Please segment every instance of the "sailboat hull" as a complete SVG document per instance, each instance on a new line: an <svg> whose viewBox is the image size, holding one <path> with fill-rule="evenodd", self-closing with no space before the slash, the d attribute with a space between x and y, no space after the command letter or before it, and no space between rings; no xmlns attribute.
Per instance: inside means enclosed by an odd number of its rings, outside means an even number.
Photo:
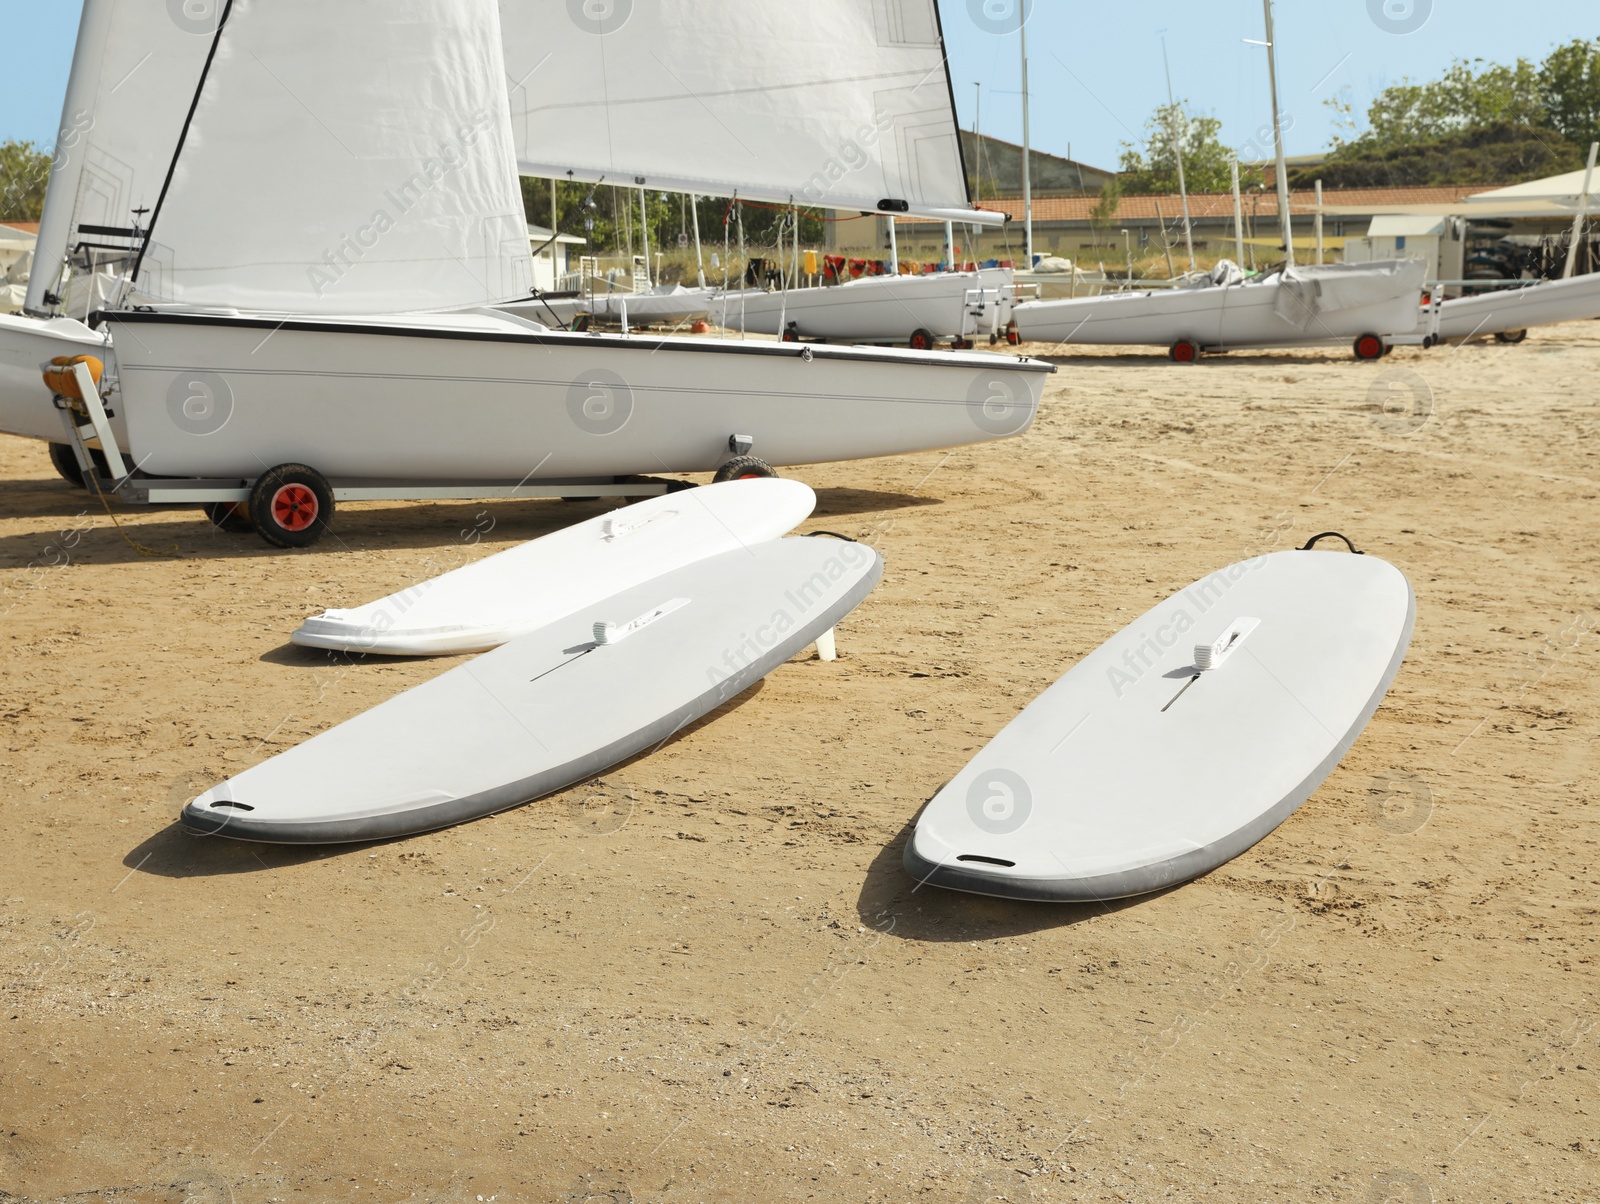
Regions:
<svg viewBox="0 0 1600 1204"><path fill-rule="evenodd" d="M1015 307L1014 316L1022 340L1057 344L1152 345L1168 347L1184 339L1207 349L1305 344L1332 339L1348 339L1369 333L1400 335L1416 330L1420 317L1420 272L1414 282L1398 280L1392 294L1368 303L1320 310L1304 325L1280 315L1280 283L1276 277L1261 282L1194 288L1186 288L1023 303Z"/></svg>
<svg viewBox="0 0 1600 1204"><path fill-rule="evenodd" d="M1439 337L1444 340L1456 340L1562 322L1600 317L1600 273L1538 284L1512 290L1501 290L1449 300L1442 303L1439 315Z"/></svg>
<svg viewBox="0 0 1600 1204"><path fill-rule="evenodd" d="M777 335L787 330L804 339L861 343L907 343L915 332L924 331L939 340L998 332L1009 319L1013 275L1008 269L988 269L975 272L865 278L836 286L772 291L749 290L718 295L711 305L712 318L727 329Z"/></svg>
<svg viewBox="0 0 1600 1204"><path fill-rule="evenodd" d="M1032 422L1050 364L985 353L943 353L810 347L729 340L606 336L542 330L490 313L377 318L282 318L157 311L107 314L120 359L120 397L133 458L147 474L255 477L277 463L303 462L330 476L431 480L554 479L713 470L728 458L730 435L752 436L754 453L776 466L890 455L989 441L1020 433Z"/></svg>
<svg viewBox="0 0 1600 1204"><path fill-rule="evenodd" d="M712 289L679 289L648 293L598 293L593 296L552 298L503 304L495 307L501 311L546 325L569 325L580 313L615 321L625 318L630 325L671 324L707 317L712 303Z"/></svg>
<svg viewBox="0 0 1600 1204"><path fill-rule="evenodd" d="M59 356L94 355L111 367L108 343L104 335L71 318L37 319L20 315L0 315L0 432L63 443L67 438L62 419L42 378L41 366ZM127 433L120 413L113 406L112 427L120 439Z"/></svg>

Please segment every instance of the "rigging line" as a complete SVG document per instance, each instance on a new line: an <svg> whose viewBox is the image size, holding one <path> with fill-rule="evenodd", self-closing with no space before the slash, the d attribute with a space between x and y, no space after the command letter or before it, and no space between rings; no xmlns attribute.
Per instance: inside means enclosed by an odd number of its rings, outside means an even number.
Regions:
<svg viewBox="0 0 1600 1204"><path fill-rule="evenodd" d="M138 278L146 252L151 243L155 227L175 173L176 166L184 148L202 93L233 6L233 0L227 0L220 18L198 82L181 130L174 152L144 235L144 239L128 278L130 283Z"/></svg>

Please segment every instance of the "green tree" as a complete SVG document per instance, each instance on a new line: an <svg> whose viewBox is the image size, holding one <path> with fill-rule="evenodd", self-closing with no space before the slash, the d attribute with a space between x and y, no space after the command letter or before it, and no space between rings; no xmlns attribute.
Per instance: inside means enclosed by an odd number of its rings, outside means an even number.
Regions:
<svg viewBox="0 0 1600 1204"><path fill-rule="evenodd" d="M30 142L13 140L0 143L0 221L37 221L42 212L52 157Z"/></svg>
<svg viewBox="0 0 1600 1204"><path fill-rule="evenodd" d="M1571 142L1585 148L1592 142L1600 139L1600 42L1575 40L1558 48L1549 55L1539 69L1539 89L1548 124Z"/></svg>
<svg viewBox="0 0 1600 1204"><path fill-rule="evenodd" d="M1189 116L1182 100L1173 105L1160 106L1146 123L1145 146L1122 143L1120 189L1128 194L1178 192L1178 174L1174 143L1181 147L1186 186L1192 193L1225 192L1231 190L1231 164L1235 152L1220 141L1221 121L1211 116ZM1255 173L1243 168L1242 186L1254 182Z"/></svg>
<svg viewBox="0 0 1600 1204"><path fill-rule="evenodd" d="M1310 188L1318 178L1329 188L1398 187L1456 184L1490 184L1552 175L1582 167L1585 153L1552 129L1504 122L1478 128L1459 130L1398 145L1379 146L1358 142L1342 145L1322 165L1290 171L1290 185L1297 189Z"/></svg>
<svg viewBox="0 0 1600 1204"><path fill-rule="evenodd" d="M1395 147L1440 137L1456 131L1506 124L1536 127L1548 125L1538 69L1528 59L1518 59L1514 67L1490 63L1475 71L1472 62L1457 59L1439 80L1417 85L1405 80L1380 92L1367 112L1369 129L1354 142L1368 148Z"/></svg>
<svg viewBox="0 0 1600 1204"><path fill-rule="evenodd" d="M1089 216L1092 228L1098 232L1106 232L1114 226L1122 194L1122 188L1119 178L1113 177L1102 186L1097 204L1091 208Z"/></svg>

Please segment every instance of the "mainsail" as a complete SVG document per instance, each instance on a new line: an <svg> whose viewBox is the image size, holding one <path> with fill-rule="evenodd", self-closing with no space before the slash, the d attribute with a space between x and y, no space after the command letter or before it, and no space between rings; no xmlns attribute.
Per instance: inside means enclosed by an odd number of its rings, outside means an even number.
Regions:
<svg viewBox="0 0 1600 1204"><path fill-rule="evenodd" d="M489 304L528 294L532 265L510 131L496 0L230 0L136 273L133 300L306 313L385 313Z"/></svg>
<svg viewBox="0 0 1600 1204"><path fill-rule="evenodd" d="M46 293L63 294L62 268L72 259L72 292L64 298L67 309L81 317L86 286L93 282L95 267L125 271L138 244L138 227L147 223L172 159L182 122L192 101L220 11L220 0L193 6L153 4L146 0L85 0L25 306L27 312L41 316L58 310Z"/></svg>
<svg viewBox="0 0 1600 1204"><path fill-rule="evenodd" d="M750 0L500 0L506 68L519 169L528 174L844 209L906 213L974 223L999 223L1004 215L975 210L970 203L935 0L814 0L755 3Z"/></svg>

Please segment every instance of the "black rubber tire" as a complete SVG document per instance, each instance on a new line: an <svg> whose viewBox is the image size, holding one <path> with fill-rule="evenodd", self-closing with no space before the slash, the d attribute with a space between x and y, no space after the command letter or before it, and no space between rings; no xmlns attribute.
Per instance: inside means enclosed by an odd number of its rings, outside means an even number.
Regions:
<svg viewBox="0 0 1600 1204"><path fill-rule="evenodd" d="M933 348L935 340L933 335L925 329L919 328L912 333L907 345L912 349L925 351Z"/></svg>
<svg viewBox="0 0 1600 1204"><path fill-rule="evenodd" d="M254 532L255 527L250 517L245 503L213 502L205 505L202 510L214 527L223 532L239 534Z"/></svg>
<svg viewBox="0 0 1600 1204"><path fill-rule="evenodd" d="M1200 357L1200 347L1190 339L1180 339L1169 347L1169 359L1173 362L1183 364L1191 364L1197 362Z"/></svg>
<svg viewBox="0 0 1600 1204"><path fill-rule="evenodd" d="M1359 360L1366 361L1374 361L1382 358L1385 353L1385 346L1381 338L1375 334L1369 333L1357 337L1352 344L1353 355Z"/></svg>
<svg viewBox="0 0 1600 1204"><path fill-rule="evenodd" d="M308 547L318 541L326 530L335 507L331 488L322 474L303 464L286 463L270 468L253 485L248 506L254 529L267 543L284 548Z"/></svg>
<svg viewBox="0 0 1600 1204"><path fill-rule="evenodd" d="M79 468L76 458L71 447L63 443L50 442L49 453L52 464L59 476L69 484L80 489L87 488L88 484ZM90 449L90 456L97 473L103 476L109 476L109 469L102 452L97 449Z"/></svg>
<svg viewBox="0 0 1600 1204"><path fill-rule="evenodd" d="M1495 341L1502 344L1513 345L1523 342L1527 337L1528 331L1524 329L1513 331L1501 331L1494 334Z"/></svg>
<svg viewBox="0 0 1600 1204"><path fill-rule="evenodd" d="M721 483L733 480L755 478L774 478L779 475L769 464L760 458L752 455L735 456L718 468L713 478L713 483Z"/></svg>

